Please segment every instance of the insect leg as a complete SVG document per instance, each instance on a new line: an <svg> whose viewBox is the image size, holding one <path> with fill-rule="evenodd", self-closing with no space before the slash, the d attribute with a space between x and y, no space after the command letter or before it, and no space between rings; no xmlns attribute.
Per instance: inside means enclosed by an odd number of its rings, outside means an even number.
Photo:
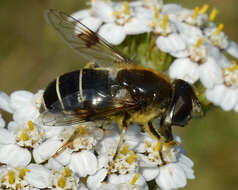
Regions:
<svg viewBox="0 0 238 190"><path fill-rule="evenodd" d="M109 166L108 170L107 175L103 181L105 183L107 182L108 178L108 177L111 173L112 168L115 160L116 160L118 153L120 152L121 146L123 143L126 133L128 125L129 116L130 115L126 114L119 120L118 125L120 126L121 130L120 139L116 149L115 155L114 153L112 160L109 162Z"/></svg>
<svg viewBox="0 0 238 190"><path fill-rule="evenodd" d="M165 143L168 145L175 146L179 145L177 144L179 143L175 140L174 140L172 132L172 127L170 123L167 123L163 121L162 120L160 128L160 132L163 137L165 139Z"/></svg>
<svg viewBox="0 0 238 190"><path fill-rule="evenodd" d="M150 121L143 126L145 131L153 138L157 139L158 141L161 140L161 136L159 132L154 126L152 121Z"/></svg>

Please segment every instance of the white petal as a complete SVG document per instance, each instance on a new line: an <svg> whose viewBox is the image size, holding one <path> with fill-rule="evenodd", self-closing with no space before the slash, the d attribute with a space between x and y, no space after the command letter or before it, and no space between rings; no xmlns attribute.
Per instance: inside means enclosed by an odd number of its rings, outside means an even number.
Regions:
<svg viewBox="0 0 238 190"><path fill-rule="evenodd" d="M182 51L172 52L170 53L171 55L177 58L183 58L188 57L189 54L187 49L186 49Z"/></svg>
<svg viewBox="0 0 238 190"><path fill-rule="evenodd" d="M213 58L208 58L206 62L199 66L200 74L200 79L202 84L207 88L212 88L217 84L221 84L223 81L223 74L221 68L218 66Z"/></svg>
<svg viewBox="0 0 238 190"><path fill-rule="evenodd" d="M156 178L159 174L159 168L155 167L151 168L153 167L149 168L151 167L146 167L141 169L141 173L145 179L146 181L150 181Z"/></svg>
<svg viewBox="0 0 238 190"><path fill-rule="evenodd" d="M10 106L10 100L9 96L5 93L1 91L0 92L0 109L2 109L10 113L12 113L12 108Z"/></svg>
<svg viewBox="0 0 238 190"><path fill-rule="evenodd" d="M165 4L162 9L162 13L165 14L176 14L180 13L183 9L183 7L177 4Z"/></svg>
<svg viewBox="0 0 238 190"><path fill-rule="evenodd" d="M185 174L181 168L175 163L170 163L164 166L160 167L160 172L159 176L156 178L156 182L160 187L162 189L166 189L164 190L171 189L175 189L184 187L186 184L186 178Z"/></svg>
<svg viewBox="0 0 238 190"><path fill-rule="evenodd" d="M193 165L194 165L192 160L183 154L180 154L179 159L178 166L183 170L185 174L188 179L193 179L195 178L193 168L192 170Z"/></svg>
<svg viewBox="0 0 238 190"><path fill-rule="evenodd" d="M207 46L208 54L209 56L213 57L215 61L218 65L222 67L222 68L231 66L231 64L229 60L227 58L223 53L221 53L219 49L211 45L209 45Z"/></svg>
<svg viewBox="0 0 238 190"><path fill-rule="evenodd" d="M99 188L102 184L101 182L103 181L107 174L107 169L102 169L98 171L93 175L90 175L87 180L87 186L91 189L95 189Z"/></svg>
<svg viewBox="0 0 238 190"><path fill-rule="evenodd" d="M92 14L96 17L99 18L105 22L113 22L114 19L112 15L113 11L113 10L109 3L106 3L102 1L96 1L98 2L94 3L91 10L92 10Z"/></svg>
<svg viewBox="0 0 238 190"><path fill-rule="evenodd" d="M29 163L31 160L31 156L30 152L26 149L20 147L16 145L12 144L13 145L6 145L0 146L0 162L11 165L11 166L16 167L24 167L29 164Z"/></svg>
<svg viewBox="0 0 238 190"><path fill-rule="evenodd" d="M90 16L90 10L88 9L84 9L73 13L72 15L71 13L71 17L75 18L77 20L81 20L82 19Z"/></svg>
<svg viewBox="0 0 238 190"><path fill-rule="evenodd" d="M169 76L173 79L182 79L192 84L198 80L199 78L199 66L195 63L191 61L187 58L180 58L182 59L177 59L173 62L168 71Z"/></svg>
<svg viewBox="0 0 238 190"><path fill-rule="evenodd" d="M15 142L15 136L10 132L6 129L2 128L0 128L0 144L2 145L6 144L4 145L9 144L14 144Z"/></svg>
<svg viewBox="0 0 238 190"><path fill-rule="evenodd" d="M235 107L238 100L238 91L237 89L233 89L226 87L226 89L222 100L220 104L223 110L228 111L229 111Z"/></svg>
<svg viewBox="0 0 238 190"><path fill-rule="evenodd" d="M180 34L183 39L184 40L190 45L194 45L202 36L203 38L202 31L197 27L193 26L183 23L176 22L175 24L176 24L178 31L179 29Z"/></svg>
<svg viewBox="0 0 238 190"><path fill-rule="evenodd" d="M153 11L150 10L150 9L142 7L143 6L140 6L135 8L135 13L134 13L136 18L139 19L144 19L148 21L152 21L150 20L154 18L154 14ZM148 23L147 24L148 26Z"/></svg>
<svg viewBox="0 0 238 190"><path fill-rule="evenodd" d="M84 151L77 153L73 153L72 155L70 165L69 163L69 168L76 173L79 174L80 177L85 177L88 175L92 175L96 172L97 168L97 160L96 156L92 153L88 151Z"/></svg>
<svg viewBox="0 0 238 190"><path fill-rule="evenodd" d="M166 37L163 36L159 36L156 41L156 43L157 47L161 49L164 52L169 52L167 53L176 52L182 51L186 49L186 45L184 41L180 36L181 35L179 35L175 33L172 34Z"/></svg>
<svg viewBox="0 0 238 190"><path fill-rule="evenodd" d="M70 150L68 149L65 150L56 157L55 160L59 162L60 164L64 165L68 165L70 163L71 159L71 154L72 154Z"/></svg>
<svg viewBox="0 0 238 190"><path fill-rule="evenodd" d="M13 92L10 96L10 103L11 107L15 110L20 109L23 107L24 107L28 104L29 105L34 95L30 92L26 91L17 91Z"/></svg>
<svg viewBox="0 0 238 190"><path fill-rule="evenodd" d="M220 104L223 99L225 93L226 87L223 85L216 85L215 87L211 89L207 89L206 92L206 96L208 100L212 102L212 103L216 105L220 105Z"/></svg>
<svg viewBox="0 0 238 190"><path fill-rule="evenodd" d="M109 176L109 183L116 184L121 184L125 183L126 184L130 184L132 180L136 174L135 174L131 173L133 174L121 175L117 175L113 174ZM137 180L136 180L135 184L141 186L144 190L148 189L147 183L146 182L143 176L141 174Z"/></svg>
<svg viewBox="0 0 238 190"><path fill-rule="evenodd" d="M144 19L139 19L141 20L134 18L129 22L130 23L125 24L124 29L125 33L129 35L133 35L140 34L148 32L152 31L151 30L151 28L147 25L148 21Z"/></svg>
<svg viewBox="0 0 238 190"><path fill-rule="evenodd" d="M63 144L60 140L50 139L49 139L43 143L38 147L33 150L33 156L36 163L40 163L52 157L56 152Z"/></svg>
<svg viewBox="0 0 238 190"><path fill-rule="evenodd" d="M122 43L126 36L126 34L123 28L124 27L118 26L117 25L113 23L110 23L102 25L100 29L99 30L99 35L101 35L105 40L114 45L120 45L118 44Z"/></svg>
<svg viewBox="0 0 238 190"><path fill-rule="evenodd" d="M232 41L230 41L230 43L228 44L230 44L228 48L226 50L228 53L236 58L238 58L238 44L236 42Z"/></svg>
<svg viewBox="0 0 238 190"><path fill-rule="evenodd" d="M21 109L16 110L16 111L13 115L13 119L18 122L20 123L21 122L32 120L36 119L39 115L39 113L37 109L36 109L31 105L26 105L26 106L21 108Z"/></svg>
<svg viewBox="0 0 238 190"><path fill-rule="evenodd" d="M51 186L52 175L50 171L46 168L40 165L35 164L31 164L28 166L29 172L27 172L24 178L28 183L35 187L40 188L46 188Z"/></svg>
<svg viewBox="0 0 238 190"><path fill-rule="evenodd" d="M48 164L43 165L47 168L50 169L58 169L62 168L63 165L59 163L56 159L52 158L50 158L47 163Z"/></svg>
<svg viewBox="0 0 238 190"><path fill-rule="evenodd" d="M81 24L82 23L90 29L95 32L99 28L102 23L103 22L99 19L91 16L89 17L87 17L81 20Z"/></svg>

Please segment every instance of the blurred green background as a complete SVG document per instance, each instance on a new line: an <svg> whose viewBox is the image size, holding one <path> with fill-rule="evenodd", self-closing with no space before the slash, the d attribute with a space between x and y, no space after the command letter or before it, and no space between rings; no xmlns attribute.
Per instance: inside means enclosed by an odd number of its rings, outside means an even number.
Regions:
<svg viewBox="0 0 238 190"><path fill-rule="evenodd" d="M64 43L59 37L45 21L43 15L43 11L48 8L53 8L62 10L66 12L71 13L85 7L88 1L78 0L32 0L8 1L0 0L0 90L10 93L16 90L24 89L35 92L39 89L43 89L50 81L60 74L71 71L78 68L78 63L83 60L64 44ZM194 170L195 169L196 180L189 181L186 190L212 190L234 190L238 189L238 115L234 112L227 112L217 109L209 113L203 118L198 120L194 120L185 128L176 128L177 134L181 136L183 140L183 144L188 156L195 162ZM238 0L198 0L194 1L188 0L174 0L172 1L191 8L207 3L212 7L216 7L219 11L216 22L225 24L225 31L232 40L238 42Z"/></svg>

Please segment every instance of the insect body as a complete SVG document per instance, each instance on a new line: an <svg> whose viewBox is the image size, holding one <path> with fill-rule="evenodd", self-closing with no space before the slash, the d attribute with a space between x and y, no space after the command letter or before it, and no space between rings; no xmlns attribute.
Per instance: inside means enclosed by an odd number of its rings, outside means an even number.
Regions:
<svg viewBox="0 0 238 190"><path fill-rule="evenodd" d="M116 153L119 151L128 125L132 122L134 122L142 126L145 131L159 140L162 138L167 142L171 142L173 138L171 131L171 125L185 126L190 119L193 112L201 112L200 104L191 86L186 82L182 80L175 80L172 82L164 75L151 69L134 65L131 60L114 47L110 46L105 40L78 21L62 12L54 10L50 10L46 12L47 20L53 27L74 50L93 61L96 65L89 67L82 67L76 71L62 75L48 85L43 95L42 101L40 117L44 125L59 126L70 125L88 121L111 120L118 120L122 133ZM155 118L160 118L160 127L156 127L152 124Z"/></svg>

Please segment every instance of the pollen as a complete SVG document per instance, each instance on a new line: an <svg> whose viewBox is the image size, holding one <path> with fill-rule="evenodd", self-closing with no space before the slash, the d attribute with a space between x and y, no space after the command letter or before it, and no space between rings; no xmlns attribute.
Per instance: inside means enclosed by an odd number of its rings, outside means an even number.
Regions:
<svg viewBox="0 0 238 190"><path fill-rule="evenodd" d="M71 172L69 168L66 167L64 173L65 171L65 177L67 177L71 176Z"/></svg>
<svg viewBox="0 0 238 190"><path fill-rule="evenodd" d="M164 16L162 26L162 27L165 31L168 21L168 14L167 14L165 15Z"/></svg>
<svg viewBox="0 0 238 190"><path fill-rule="evenodd" d="M33 120L29 120L28 122L28 126L29 130L33 131L34 129L34 125L32 121Z"/></svg>
<svg viewBox="0 0 238 190"><path fill-rule="evenodd" d="M19 138L24 141L25 141L29 140L29 136L27 134L27 130L25 129L24 128Z"/></svg>
<svg viewBox="0 0 238 190"><path fill-rule="evenodd" d="M195 45L195 48L199 48L203 42L205 40L202 38L200 38Z"/></svg>
<svg viewBox="0 0 238 190"><path fill-rule="evenodd" d="M9 184L14 184L15 182L15 173L11 170L8 171Z"/></svg>
<svg viewBox="0 0 238 190"><path fill-rule="evenodd" d="M209 19L210 21L214 21L214 20L216 17L219 11L215 8L214 8L211 13L210 12Z"/></svg>
<svg viewBox="0 0 238 190"><path fill-rule="evenodd" d="M193 18L194 20L198 18L197 17L200 9L197 5L197 7L195 7L193 14Z"/></svg>
<svg viewBox="0 0 238 190"><path fill-rule="evenodd" d="M199 13L201 14L205 14L207 11L209 7L209 5L208 4L204 4L202 8L200 9Z"/></svg>
<svg viewBox="0 0 238 190"><path fill-rule="evenodd" d="M132 180L131 181L131 185L135 185L135 184L138 179L140 175L140 173L136 173Z"/></svg>
<svg viewBox="0 0 238 190"><path fill-rule="evenodd" d="M135 160L136 156L134 152L134 151L131 150L130 153L130 155L127 161L130 165L133 164L134 160Z"/></svg>
<svg viewBox="0 0 238 190"><path fill-rule="evenodd" d="M128 151L129 145L127 144L126 143L121 152L123 155L126 155Z"/></svg>
<svg viewBox="0 0 238 190"><path fill-rule="evenodd" d="M219 35L220 33L224 28L224 24L219 24L219 25L216 31L215 30L215 35Z"/></svg>
<svg viewBox="0 0 238 190"><path fill-rule="evenodd" d="M18 169L19 173L19 177L22 179L24 179L24 178L26 174L29 170L28 168L20 168Z"/></svg>
<svg viewBox="0 0 238 190"><path fill-rule="evenodd" d="M66 184L65 178L63 177L61 177L58 181L58 185L59 187L64 188Z"/></svg>
<svg viewBox="0 0 238 190"><path fill-rule="evenodd" d="M157 19L159 18L160 12L159 8L156 6L154 9L154 18Z"/></svg>
<svg viewBox="0 0 238 190"><path fill-rule="evenodd" d="M154 148L154 152L158 152L161 148L161 142L159 140Z"/></svg>
<svg viewBox="0 0 238 190"><path fill-rule="evenodd" d="M80 133L82 136L85 135L85 127L81 127L80 129Z"/></svg>
<svg viewBox="0 0 238 190"><path fill-rule="evenodd" d="M130 15L130 10L128 1L124 1L124 13L128 15Z"/></svg>

